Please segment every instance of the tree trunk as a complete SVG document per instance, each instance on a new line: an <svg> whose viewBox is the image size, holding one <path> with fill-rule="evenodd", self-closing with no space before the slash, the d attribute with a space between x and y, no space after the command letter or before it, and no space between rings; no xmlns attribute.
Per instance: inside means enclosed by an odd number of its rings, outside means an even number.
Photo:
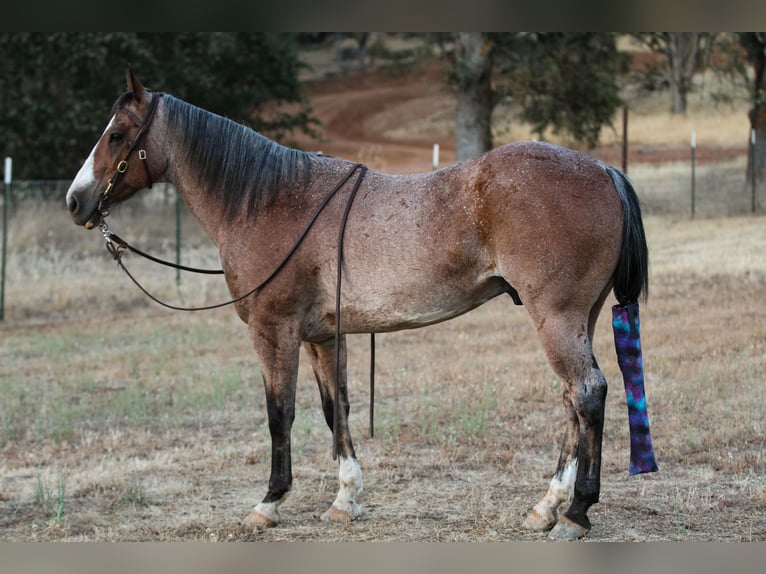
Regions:
<svg viewBox="0 0 766 574"><path fill-rule="evenodd" d="M755 144L753 148L752 153L748 158L748 167L747 182L751 183L754 174L757 187L763 189L766 185L765 177L766 175L766 106L759 105L752 109L750 113L751 127L755 132Z"/></svg>
<svg viewBox="0 0 766 574"><path fill-rule="evenodd" d="M477 156L492 148L491 116L494 105L494 100L491 82L493 58L491 42L483 33L458 33L456 48L456 67L458 98L456 120L456 159L459 161Z"/></svg>
<svg viewBox="0 0 766 574"><path fill-rule="evenodd" d="M755 145L751 153L748 157L747 178L748 183L752 185L752 177L755 176L757 187L763 189L766 185L764 179L766 175L766 33L749 34L755 47L751 52L755 76L753 99L754 103L753 108L748 112L752 131L755 130Z"/></svg>
<svg viewBox="0 0 766 574"><path fill-rule="evenodd" d="M681 32L679 33L664 33L665 45L670 68L671 76L670 80L672 96L671 109L671 114L685 114L687 109L687 95L691 91L693 76L697 66L700 49L700 41L701 33L693 32Z"/></svg>

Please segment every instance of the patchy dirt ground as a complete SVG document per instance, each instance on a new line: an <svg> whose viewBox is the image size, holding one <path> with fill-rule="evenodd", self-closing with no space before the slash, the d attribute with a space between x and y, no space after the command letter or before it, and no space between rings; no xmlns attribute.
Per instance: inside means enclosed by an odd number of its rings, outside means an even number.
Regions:
<svg viewBox="0 0 766 574"><path fill-rule="evenodd" d="M526 512L544 493L556 460L561 431L560 385L550 371L525 312L503 298L453 321L421 330L379 336L376 435L370 439L367 427L367 339L360 336L351 339L352 430L364 473L363 517L354 523L325 525L318 518L334 499L337 483L328 432L321 420L317 394L307 363L301 362L297 418L293 433L295 490L282 509L283 525L256 534L242 529L239 522L265 492L269 466L269 440L258 374L241 325L227 313L178 317L139 307L104 319L15 326L4 333L12 340L13 366L26 390L24 396L4 396L7 405L29 414L20 437L6 435L0 468L0 539L11 540L507 541L545 539L520 527ZM649 407L660 473L635 477L626 475L629 449L624 395L615 364L608 321L600 322L596 352L611 384L607 410L601 501L589 513L594 525L588 541L765 541L766 505L763 378L766 373L766 317L759 302L766 280L761 272L748 278L654 275L652 302L644 307L643 324ZM17 377L4 367L2 374L7 388Z"/></svg>
<svg viewBox="0 0 766 574"><path fill-rule="evenodd" d="M440 149L440 165L447 165L455 160L454 123L455 95L445 81L443 64L433 61L417 65L406 74L393 74L385 68L310 82L308 88L315 116L323 122L320 133L325 140L320 144L303 137L297 139L307 149L319 149L325 153L365 163L371 167L389 173L424 171L431 169L433 144L438 144ZM690 160L689 146L675 143L658 145L632 141L628 148L628 164L656 164ZM746 138L739 134L732 140L713 145L700 144L696 151L696 160L701 163L731 159L746 154ZM623 152L621 144L611 144L588 150L591 154L616 166L622 166ZM519 111L499 105L494 117L515 115ZM643 121L643 111L633 118L631 113L629 124ZM622 129L621 118L616 121L617 132ZM500 133L496 138L501 142L508 138ZM746 128L741 131L746 137Z"/></svg>
<svg viewBox="0 0 766 574"><path fill-rule="evenodd" d="M301 360L297 419L293 430L295 490L283 507L283 525L252 534L238 524L265 492L269 468L269 442L259 373L243 327L230 310L188 316L159 311L133 292L118 273L89 276L104 261L96 257L68 268L47 262L27 295L43 309L4 326L0 360L3 440L0 444L0 540L41 540L480 541L543 540L546 536L521 529L524 515L544 494L556 462L562 429L561 387L547 364L527 314L504 297L447 324L379 336L376 436L370 439L367 427L367 338L354 336L350 342L351 426L365 479L362 519L348 524L322 524L318 517L332 503L337 487L336 469L309 366ZM766 541L766 389L766 315L762 303L766 280L764 220L760 217L720 218L699 223L654 215L646 221L653 256L651 300L642 310L649 410L660 473L630 478L627 473L629 447L624 395L615 361L609 321L604 317L598 326L597 355L611 384L608 398L601 500L589 513L594 526L588 541ZM436 67L427 66L408 78L379 72L317 83L311 89L316 113L326 125L322 150L392 172L430 169L432 143L440 143L443 164L455 157L452 140L442 122L455 104ZM222 293L206 284L183 292L188 297ZM655 158L653 150L635 150L631 162ZM657 149L663 161L687 150ZM61 299L63 285L73 285L71 298ZM594 150L603 157L620 150Z"/></svg>

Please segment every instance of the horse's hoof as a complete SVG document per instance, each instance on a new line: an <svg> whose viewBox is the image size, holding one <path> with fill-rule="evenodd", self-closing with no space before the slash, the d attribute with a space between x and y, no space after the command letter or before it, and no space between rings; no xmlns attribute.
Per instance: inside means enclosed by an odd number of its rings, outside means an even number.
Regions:
<svg viewBox="0 0 766 574"><path fill-rule="evenodd" d="M327 511L322 514L321 519L324 522L349 522L354 520L361 515L361 509L357 504L353 503L345 509L342 509L334 505L330 507Z"/></svg>
<svg viewBox="0 0 766 574"><path fill-rule="evenodd" d="M534 531L546 531L552 529L556 523L557 519L555 511L547 511L544 516L537 508L533 508L528 515L523 523L523 528Z"/></svg>
<svg viewBox="0 0 766 574"><path fill-rule="evenodd" d="M547 537L551 540L577 540L587 535L590 529L575 523L566 517L562 516Z"/></svg>
<svg viewBox="0 0 766 574"><path fill-rule="evenodd" d="M253 531L263 530L264 529L274 527L278 524L278 516L271 517L261 513L257 509L253 509L245 518L243 521L243 526Z"/></svg>

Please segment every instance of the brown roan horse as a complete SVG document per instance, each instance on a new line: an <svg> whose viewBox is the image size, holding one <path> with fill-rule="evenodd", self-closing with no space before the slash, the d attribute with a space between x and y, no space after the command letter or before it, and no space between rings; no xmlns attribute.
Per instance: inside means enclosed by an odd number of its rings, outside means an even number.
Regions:
<svg viewBox="0 0 766 574"><path fill-rule="evenodd" d="M479 157L426 173L395 176L365 170L348 216L343 245L338 405L336 398L335 339L338 230L359 172L350 176L321 213L303 241L270 282L235 304L237 313L247 326L263 375L272 448L272 467L266 495L243 520L246 527L274 526L292 483L290 434L293 421L300 346L304 346L316 376L326 421L332 430L336 410L339 422L334 438L339 457L339 492L323 520L351 520L362 513L356 499L362 490L362 475L349 434L345 334L387 332L426 326L458 316L501 294L519 299L533 321L552 368L563 382L566 429L558 465L546 495L532 509L523 525L532 530L550 530L550 538L567 539L583 537L591 527L586 511L599 499L602 434L607 383L593 355L592 342L597 318L612 289L620 302L635 302L647 288L648 252L637 196L624 174L584 154L546 143L528 142L501 146ZM107 208L155 182L171 182L218 249L231 296L246 294L278 266L329 192L356 167L347 160L286 148L239 124L167 95L146 89L128 69L127 90L114 104L111 119L68 191L66 201L74 222L89 229L100 225ZM571 500L563 515L557 508Z"/></svg>

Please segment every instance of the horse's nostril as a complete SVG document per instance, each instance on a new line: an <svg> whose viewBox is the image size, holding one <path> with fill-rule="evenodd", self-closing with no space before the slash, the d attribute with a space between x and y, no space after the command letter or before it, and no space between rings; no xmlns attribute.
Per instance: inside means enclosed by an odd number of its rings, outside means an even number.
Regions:
<svg viewBox="0 0 766 574"><path fill-rule="evenodd" d="M79 208L79 203L76 197L72 196L71 196L68 201L68 206L70 213L74 215L78 212Z"/></svg>

